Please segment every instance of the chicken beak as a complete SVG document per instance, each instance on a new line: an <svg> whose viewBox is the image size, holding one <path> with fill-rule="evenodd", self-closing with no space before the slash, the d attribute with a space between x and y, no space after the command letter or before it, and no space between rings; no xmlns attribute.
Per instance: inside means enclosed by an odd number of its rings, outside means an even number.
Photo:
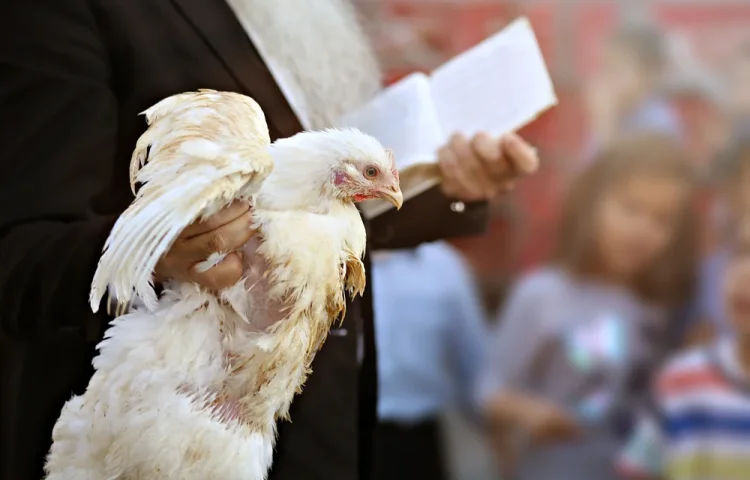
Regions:
<svg viewBox="0 0 750 480"><path fill-rule="evenodd" d="M395 187L381 190L382 198L387 201L393 204L397 210L400 209L403 204L403 195L399 187L397 186Z"/></svg>

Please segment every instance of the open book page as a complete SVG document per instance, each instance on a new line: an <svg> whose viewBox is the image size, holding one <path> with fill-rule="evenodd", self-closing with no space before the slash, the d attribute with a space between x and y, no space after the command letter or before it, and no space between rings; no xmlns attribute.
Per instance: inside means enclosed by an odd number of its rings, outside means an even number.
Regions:
<svg viewBox="0 0 750 480"><path fill-rule="evenodd" d="M528 19L520 18L498 33L490 37L471 49L459 55L434 71L431 77L432 91L442 129L447 134L458 132L470 136L482 132L497 135L517 130L533 120L544 111L557 103L556 95L537 41Z"/></svg>
<svg viewBox="0 0 750 480"><path fill-rule="evenodd" d="M557 103L556 95L533 31L527 19L522 18L512 23L502 31L456 57L439 68L429 77L422 74L413 74L386 89L369 104L344 118L341 125L355 127L372 135L394 151L399 170L405 201L439 183L439 174L435 160L436 151L447 142L451 134L458 132L470 136L482 131L497 135L517 130ZM379 215L393 207L390 203L375 200L362 204L362 212L369 218Z"/></svg>
<svg viewBox="0 0 750 480"><path fill-rule="evenodd" d="M341 120L340 125L346 127L354 127L376 138L386 147L393 151L398 169L402 170L412 164L435 161L435 153L442 141L438 119L432 97L429 77L421 73L414 73L385 89L369 103L355 112L347 115ZM406 199L408 194L404 193Z"/></svg>

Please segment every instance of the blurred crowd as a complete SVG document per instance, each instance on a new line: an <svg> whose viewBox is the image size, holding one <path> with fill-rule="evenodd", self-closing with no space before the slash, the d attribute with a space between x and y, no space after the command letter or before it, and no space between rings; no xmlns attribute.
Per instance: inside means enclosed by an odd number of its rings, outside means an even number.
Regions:
<svg viewBox="0 0 750 480"><path fill-rule="evenodd" d="M407 478L449 479L449 458L460 457L461 445L446 440L445 413L457 409L491 454L495 469L485 477L529 480L750 479L750 301L750 43L734 48L725 68L712 73L712 88L685 87L683 71L676 71L675 51L664 32L654 25L636 22L622 25L601 45L596 69L584 88L589 131L580 156L562 188L551 255L512 277L506 290L480 276L461 250L447 243L425 245L415 251L380 253L373 261L376 327L379 350L379 425L376 454L376 480ZM686 123L675 99L697 94L711 101L715 113L696 129ZM696 162L693 146L702 139L708 159ZM498 246L497 256L507 253L507 246Z"/></svg>

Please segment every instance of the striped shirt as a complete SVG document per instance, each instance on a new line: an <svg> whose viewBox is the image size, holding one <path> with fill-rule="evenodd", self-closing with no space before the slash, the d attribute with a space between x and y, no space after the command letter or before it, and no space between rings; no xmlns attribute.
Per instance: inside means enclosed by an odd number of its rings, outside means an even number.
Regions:
<svg viewBox="0 0 750 480"><path fill-rule="evenodd" d="M710 347L693 351L677 357L658 376L654 391L653 409L644 416L619 461L619 467L628 478L665 478L669 480L747 480L750 476L750 383L736 360L734 343L730 340L724 340Z"/></svg>

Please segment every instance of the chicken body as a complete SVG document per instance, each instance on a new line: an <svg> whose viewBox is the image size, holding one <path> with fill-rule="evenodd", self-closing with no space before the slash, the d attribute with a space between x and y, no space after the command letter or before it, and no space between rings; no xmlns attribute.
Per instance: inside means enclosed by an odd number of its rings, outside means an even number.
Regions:
<svg viewBox="0 0 750 480"><path fill-rule="evenodd" d="M146 113L151 125L134 155L134 163L145 161L143 149L150 148L148 163L132 177L145 182L133 204L114 228L92 286L92 305L98 305L103 285L111 285L120 301L128 301L134 291L143 304L113 321L94 361L96 371L85 393L67 402L53 431L53 443L46 468L49 480L163 480L263 480L272 461L277 419L286 418L295 393L299 392L333 321L345 312L345 292L360 294L366 285L362 261L366 240L364 226L352 200L382 196L400 204L400 191L392 157L372 138L353 130L303 133L267 146L267 127L255 117L241 125L226 125L238 108L243 115L259 109L248 97L209 91L168 98ZM240 283L216 296L193 284L172 282L158 301L149 285L151 263L169 249L175 235L195 219L208 216L236 199L246 199L253 204L254 223L259 233L245 247L246 275ZM203 138L186 138L194 126ZM235 128L258 131L238 135L229 131ZM211 132L209 121L218 121L218 130ZM195 108L211 108L203 118ZM191 170L209 178L190 178ZM208 97L210 106L195 107ZM162 221L147 222L161 214Z"/></svg>

